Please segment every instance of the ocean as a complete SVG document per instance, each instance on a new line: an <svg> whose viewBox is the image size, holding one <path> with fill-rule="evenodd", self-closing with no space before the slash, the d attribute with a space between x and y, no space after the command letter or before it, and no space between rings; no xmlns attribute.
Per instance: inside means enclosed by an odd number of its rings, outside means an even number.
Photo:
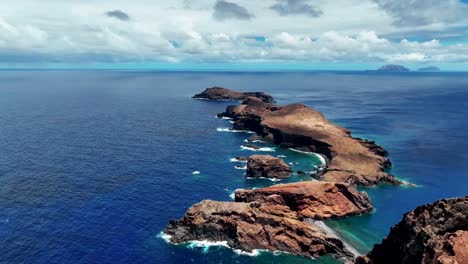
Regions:
<svg viewBox="0 0 468 264"><path fill-rule="evenodd" d="M353 135L374 140L389 151L393 167L390 172L418 187L382 186L360 189L368 192L376 209L372 214L325 222L359 252L364 253L388 234L390 227L400 221L403 214L417 206L443 198L468 195L468 80L467 73L409 73L389 74L366 72L165 72L143 71L0 71L0 263L297 263L338 263L331 257L314 260L283 254L263 252L256 256L241 255L223 247L188 244L171 246L159 234L171 219L180 218L191 205L205 199L230 201L234 189L267 186L279 183L263 179L245 179L243 171L231 159L240 155L250 155L257 152L240 148L251 134L226 132L230 121L214 118L231 102L216 102L190 99L192 95L212 86L217 85L243 91L264 91L274 96L280 104L299 102L321 111L327 118L350 129ZM270 145L262 145L264 152L271 155L284 155L287 162L296 162L294 169L310 170L321 161L315 157L278 148ZM284 182L308 180L307 176L294 176Z"/></svg>

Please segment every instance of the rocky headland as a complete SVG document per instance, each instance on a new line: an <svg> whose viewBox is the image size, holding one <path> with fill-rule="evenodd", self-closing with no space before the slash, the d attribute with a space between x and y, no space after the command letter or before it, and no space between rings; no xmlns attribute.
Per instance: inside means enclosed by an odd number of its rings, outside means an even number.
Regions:
<svg viewBox="0 0 468 264"><path fill-rule="evenodd" d="M254 97L259 99L264 102L269 103L273 103L274 101L273 97L263 92L239 92L231 90L226 88L220 87L214 87L205 89L204 91L200 93L193 96L192 98L197 99L215 100L228 101L238 101L243 100L248 97Z"/></svg>
<svg viewBox="0 0 468 264"><path fill-rule="evenodd" d="M180 220L172 220L163 232L170 236L170 241L174 243L180 243L198 240L207 240L213 242L225 242L232 248L250 252L254 250L261 249L286 252L308 257L316 257L326 254L332 254L339 258L351 259L352 255L343 242L334 235L327 232L311 222L305 220L311 219L316 220L341 217L369 212L372 206L366 194L355 190L353 186L345 184L313 181L297 183L284 184L253 190L240 190L236 192L235 202L222 202L206 200L192 206Z"/></svg>
<svg viewBox="0 0 468 264"><path fill-rule="evenodd" d="M352 258L352 254L347 249L341 240L323 231L318 227L302 220L296 212L290 211L288 207L277 205L254 203L221 202L209 200L204 200L190 208L182 219L171 221L163 232L170 236L171 243L180 243L201 240L207 240L213 242L225 242L229 247L247 252L252 252L260 249L286 252L308 257L317 257L327 254L333 254L338 257Z"/></svg>
<svg viewBox="0 0 468 264"><path fill-rule="evenodd" d="M328 159L325 173L320 178L325 181L340 182L357 184L367 186L383 183L400 184L402 183L384 170L392 166L387 156L388 152L374 142L352 137L350 131L329 121L319 112L302 104L293 104L281 106L263 102L259 99L254 97L247 97L240 105L228 106L224 113L219 114L219 116L232 118L234 130L249 130L255 132L262 141L273 143L285 148L292 148L303 151L319 153Z"/></svg>
<svg viewBox="0 0 468 264"><path fill-rule="evenodd" d="M356 264L392 264L396 263L407 264L419 263L430 264L461 264L468 263L468 196L458 198L441 200L431 204L421 206L404 215L403 220L392 228L388 236L383 240L381 244L375 245L371 252L365 257L360 257L356 260Z"/></svg>
<svg viewBox="0 0 468 264"><path fill-rule="evenodd" d="M289 165L286 164L282 159L268 155L254 155L248 158L247 163L246 177L257 178L262 178L283 179L289 177L293 172Z"/></svg>

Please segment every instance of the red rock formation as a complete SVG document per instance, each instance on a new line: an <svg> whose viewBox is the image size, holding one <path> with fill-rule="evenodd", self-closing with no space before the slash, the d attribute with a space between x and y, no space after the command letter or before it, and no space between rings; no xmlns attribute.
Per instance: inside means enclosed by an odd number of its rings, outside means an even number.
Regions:
<svg viewBox="0 0 468 264"><path fill-rule="evenodd" d="M251 202L268 203L286 206L293 211L298 212L299 216L306 218L319 219L326 219L343 217L345 216L366 213L372 210L372 205L368 196L365 192L359 192L353 187L348 184L316 181L309 181L305 182L280 184L269 187L252 190L238 190L235 194L235 201L240 202Z"/></svg>
<svg viewBox="0 0 468 264"><path fill-rule="evenodd" d="M463 264L468 263L468 196L452 199L444 199L431 204L418 207L414 210L404 215L403 220L392 228L389 235L379 245L375 245L372 251L366 257L359 257L356 261L357 264L392 264L396 263L407 264L421 263L428 264Z"/></svg>
<svg viewBox="0 0 468 264"><path fill-rule="evenodd" d="M325 233L317 227L310 223L302 221L296 212L290 211L288 207L279 205L269 204L228 202L221 202L205 200L190 208L182 219L170 222L163 233L170 235L170 242L179 243L197 240L206 240L214 242L226 241L231 248L251 252L256 249L262 249L287 252L308 257L317 257L327 254L333 254L339 257L348 257L352 256L341 241L335 237Z"/></svg>
<svg viewBox="0 0 468 264"><path fill-rule="evenodd" d="M233 129L250 130L256 132L265 141L271 142L286 148L292 148L319 153L327 157L330 162L322 179L328 181L354 183L367 186L385 182L396 184L402 183L384 171L390 166L386 151L373 142L351 137L348 130L329 121L319 112L301 104L294 104L283 106L277 106L263 102L256 98L247 98L241 105L229 106L221 116L227 116L233 118Z"/></svg>
<svg viewBox="0 0 468 264"><path fill-rule="evenodd" d="M269 178L274 178L281 179L289 177L293 172L292 170L282 159L268 155L253 155L247 160L247 164L246 177L251 177L256 178L260 177Z"/></svg>

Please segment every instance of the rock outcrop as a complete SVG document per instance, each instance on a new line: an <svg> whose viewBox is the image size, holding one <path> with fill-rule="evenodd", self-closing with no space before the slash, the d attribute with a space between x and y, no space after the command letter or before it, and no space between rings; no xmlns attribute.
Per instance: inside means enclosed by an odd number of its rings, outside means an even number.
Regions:
<svg viewBox="0 0 468 264"><path fill-rule="evenodd" d="M238 190L235 194L235 202L251 202L266 203L285 206L291 210L298 213L300 217L315 219L329 219L371 212L373 207L368 196L365 192L359 192L349 184L313 181L295 183L280 184L265 188L250 190Z"/></svg>
<svg viewBox="0 0 468 264"><path fill-rule="evenodd" d="M283 179L289 177L293 172L292 170L282 159L268 155L253 155L247 160L247 164L246 177L259 178L261 177L266 178L270 178Z"/></svg>
<svg viewBox="0 0 468 264"><path fill-rule="evenodd" d="M333 254L338 257L344 257L349 259L352 255L346 248L342 241L335 237L326 233L316 226L308 222L301 220L297 213L290 210L286 206L270 204L227 202L221 202L205 200L190 208L182 219L171 221L163 232L170 236L170 241L174 243L181 243L196 240L207 240L213 242L225 241L229 247L249 252L258 249L287 252L306 257L317 257L327 254Z"/></svg>
<svg viewBox="0 0 468 264"><path fill-rule="evenodd" d="M468 263L468 196L452 199L444 199L431 204L418 207L414 210L404 215L403 220L392 228L389 235L379 245L375 245L372 251L366 257L359 257L356 261L357 264L390 264L396 263L407 264L419 263L430 264L461 264Z"/></svg>
<svg viewBox="0 0 468 264"><path fill-rule="evenodd" d="M264 102L269 103L273 103L274 101L273 97L269 95L262 92L239 92L224 88L220 87L214 87L206 89L202 92L193 96L192 98L197 99L217 100L230 101L238 101L243 100L248 97L254 97L259 99Z"/></svg>
<svg viewBox="0 0 468 264"><path fill-rule="evenodd" d="M225 116L233 119L233 129L242 130L249 130L255 132L263 141L273 143L285 148L294 148L300 150L320 153L328 159L328 165L321 179L326 181L343 182L369 186L384 182L395 184L402 183L384 171L392 164L387 157L388 152L373 142L351 137L350 131L327 120L321 113L302 104L293 104L281 106L263 102L259 98L248 97L240 105L228 106L224 113L219 114L220 117Z"/></svg>

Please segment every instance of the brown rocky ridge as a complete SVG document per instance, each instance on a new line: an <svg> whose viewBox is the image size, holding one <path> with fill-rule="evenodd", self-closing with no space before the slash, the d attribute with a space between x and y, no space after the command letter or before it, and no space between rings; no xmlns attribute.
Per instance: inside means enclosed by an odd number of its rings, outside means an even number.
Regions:
<svg viewBox="0 0 468 264"><path fill-rule="evenodd" d="M269 103L274 103L273 97L263 92L239 92L231 90L226 88L220 87L214 87L205 89L204 91L200 93L193 96L192 98L197 99L217 100L228 101L238 101L243 100L248 97L254 97L259 99L264 102Z"/></svg>
<svg viewBox="0 0 468 264"><path fill-rule="evenodd" d="M257 178L263 177L264 178L270 178L283 179L289 177L293 172L289 165L286 164L282 159L268 155L253 155L247 159L247 164L246 177Z"/></svg>
<svg viewBox="0 0 468 264"><path fill-rule="evenodd" d="M326 232L306 219L314 219L335 218L354 214L368 212L372 207L366 194L357 192L353 186L340 183L331 183L315 181L305 182L279 185L273 187L258 189L254 191L237 191L236 196L236 202L222 202L206 200L192 206L180 220L173 220L167 226L163 233L171 236L170 241L174 243L180 243L198 240L207 240L211 242L217 242L226 241L231 248L251 252L257 249L286 252L307 257L317 257L327 254L332 254L339 258L351 259L352 255L343 242L334 235Z"/></svg>
<svg viewBox="0 0 468 264"><path fill-rule="evenodd" d="M458 198L440 200L434 203L418 207L412 211L404 215L403 220L392 228L388 236L383 240L381 244L375 245L373 249L364 257L360 257L356 260L356 264L392 264L396 263L407 264L421 263L428 264L464 264L468 263L468 196Z"/></svg>
<svg viewBox="0 0 468 264"><path fill-rule="evenodd" d="M359 192L349 184L315 181L307 181L295 183L280 184L269 187L251 190L238 190L235 194L235 202L249 202L268 203L287 206L291 210L297 212L301 217L313 219L325 219L338 218L346 216L366 213L370 212L373 208L368 195L364 192Z"/></svg>
<svg viewBox="0 0 468 264"><path fill-rule="evenodd" d="M392 165L387 157L388 152L374 142L352 137L349 130L333 123L326 119L321 113L302 104L292 104L281 106L263 102L259 99L254 97L247 97L240 105L228 106L225 112L217 115L221 117L229 117L233 119L233 129L240 130L249 130L255 132L262 141L273 143L285 148L289 148L322 154L328 160L326 170L321 179L327 181L352 183L367 186L383 183L401 184L402 183L384 170Z"/></svg>

